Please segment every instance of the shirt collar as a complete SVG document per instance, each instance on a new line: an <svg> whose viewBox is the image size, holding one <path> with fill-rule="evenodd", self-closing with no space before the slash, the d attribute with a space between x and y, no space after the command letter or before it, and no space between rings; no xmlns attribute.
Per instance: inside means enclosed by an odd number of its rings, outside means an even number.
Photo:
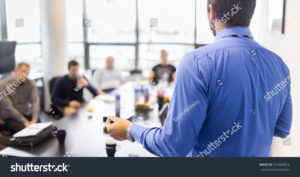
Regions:
<svg viewBox="0 0 300 177"><path fill-rule="evenodd" d="M231 28L227 28L223 30L218 33L215 40L216 40L216 41L221 39L227 36L234 35L246 35L252 38L252 35L250 29L247 27L229 27Z"/></svg>

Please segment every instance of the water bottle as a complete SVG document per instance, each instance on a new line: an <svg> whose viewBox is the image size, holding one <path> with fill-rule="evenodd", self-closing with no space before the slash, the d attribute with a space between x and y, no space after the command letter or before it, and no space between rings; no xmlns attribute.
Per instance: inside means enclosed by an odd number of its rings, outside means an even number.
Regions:
<svg viewBox="0 0 300 177"><path fill-rule="evenodd" d="M121 108L120 101L120 94L116 94L115 101L115 115L116 117L120 117L120 108L121 110L120 106Z"/></svg>

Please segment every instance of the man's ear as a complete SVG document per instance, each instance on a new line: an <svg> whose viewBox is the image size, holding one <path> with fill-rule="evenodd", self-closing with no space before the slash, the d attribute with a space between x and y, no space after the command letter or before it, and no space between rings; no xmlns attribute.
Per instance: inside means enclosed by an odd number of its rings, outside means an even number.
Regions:
<svg viewBox="0 0 300 177"><path fill-rule="evenodd" d="M209 18L211 22L214 22L216 19L216 13L212 5L210 3L209 8Z"/></svg>

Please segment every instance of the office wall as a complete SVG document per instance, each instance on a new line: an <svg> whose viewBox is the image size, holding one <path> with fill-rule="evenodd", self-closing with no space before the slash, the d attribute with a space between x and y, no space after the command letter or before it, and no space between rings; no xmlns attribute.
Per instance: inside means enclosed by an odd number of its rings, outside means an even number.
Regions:
<svg viewBox="0 0 300 177"><path fill-rule="evenodd" d="M300 156L300 119L299 121L300 113L300 73L300 56L299 58L300 46L299 44L300 40L300 33L298 32L300 27L298 20L300 17L300 0L287 0L286 15L286 31L284 35L268 31L268 4L273 0L263 0L263 8L261 24L262 28L261 43L267 48L275 52L284 59L285 62L288 66L290 68L292 80L292 95L294 111L293 112L294 117L291 134L288 139L284 140L278 138L274 138L271 156Z"/></svg>

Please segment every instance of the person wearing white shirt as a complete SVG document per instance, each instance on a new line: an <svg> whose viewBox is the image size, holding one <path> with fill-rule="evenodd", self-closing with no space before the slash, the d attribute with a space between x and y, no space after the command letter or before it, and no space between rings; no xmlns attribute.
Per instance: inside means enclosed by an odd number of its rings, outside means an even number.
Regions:
<svg viewBox="0 0 300 177"><path fill-rule="evenodd" d="M108 93L119 87L123 82L123 81L120 70L114 68L114 58L110 56L106 58L106 68L96 70L93 76L93 83L98 90L99 93L101 94Z"/></svg>

